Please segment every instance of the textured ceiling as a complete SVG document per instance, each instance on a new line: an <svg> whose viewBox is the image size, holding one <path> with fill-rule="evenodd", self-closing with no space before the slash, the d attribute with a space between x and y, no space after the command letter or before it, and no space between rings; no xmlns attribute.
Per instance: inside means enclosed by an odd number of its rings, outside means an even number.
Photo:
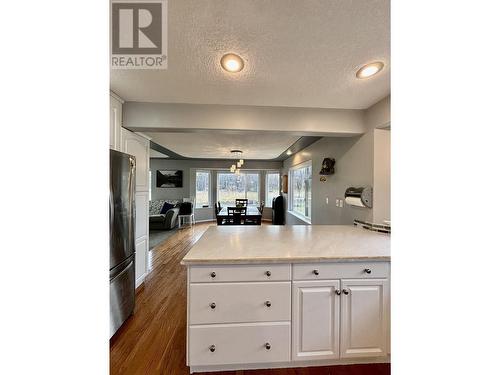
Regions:
<svg viewBox="0 0 500 375"><path fill-rule="evenodd" d="M266 133L253 132L249 132L242 134L232 134L216 132L186 133L146 132L152 141L184 157L195 158L208 158L229 159L234 158L229 151L235 149L243 151L243 159L262 159L266 160L276 158L298 140L298 136L274 133L270 134Z"/></svg>
<svg viewBox="0 0 500 375"><path fill-rule="evenodd" d="M168 70L111 70L111 89L128 101L176 103L222 104L365 109L390 93L390 19L389 0L218 0L205 1L193 0L168 0ZM242 72L234 74L223 71L219 63L221 56L232 51L243 57L246 65ZM372 78L361 80L355 78L355 73L360 66L376 60L383 61L386 66L382 72Z"/></svg>

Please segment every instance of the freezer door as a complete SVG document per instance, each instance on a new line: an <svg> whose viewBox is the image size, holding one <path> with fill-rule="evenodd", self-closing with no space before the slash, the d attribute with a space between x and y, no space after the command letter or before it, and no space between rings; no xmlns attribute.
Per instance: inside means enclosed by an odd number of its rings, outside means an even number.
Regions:
<svg viewBox="0 0 500 375"><path fill-rule="evenodd" d="M129 257L135 252L135 157L130 155L112 150L110 150L110 194L109 198L110 222L110 269L112 269Z"/></svg>
<svg viewBox="0 0 500 375"><path fill-rule="evenodd" d="M128 317L133 313L135 302L135 268L134 255L129 260L115 268L122 268L110 281L110 336L111 338Z"/></svg>

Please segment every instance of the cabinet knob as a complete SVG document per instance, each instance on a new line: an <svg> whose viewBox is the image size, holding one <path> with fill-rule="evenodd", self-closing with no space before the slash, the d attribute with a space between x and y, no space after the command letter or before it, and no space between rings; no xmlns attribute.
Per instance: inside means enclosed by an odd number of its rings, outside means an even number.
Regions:
<svg viewBox="0 0 500 375"><path fill-rule="evenodd" d="M266 273L266 276L270 277L271 276L271 272L270 271L266 271L265 275Z"/></svg>
<svg viewBox="0 0 500 375"><path fill-rule="evenodd" d="M266 343L265 346L266 349L269 350L271 349L271 347L270 343Z"/></svg>
<svg viewBox="0 0 500 375"><path fill-rule="evenodd" d="M267 307L271 307L271 302L270 301L266 301L265 304Z"/></svg>
<svg viewBox="0 0 500 375"><path fill-rule="evenodd" d="M364 270L365 273L370 274L371 274L372 271L370 270L372 269L366 268Z"/></svg>
<svg viewBox="0 0 500 375"><path fill-rule="evenodd" d="M314 271L313 269L313 274L315 275L319 275L319 270L315 269Z"/></svg>
<svg viewBox="0 0 500 375"><path fill-rule="evenodd" d="M209 349L211 352L215 352L216 348L216 346L215 345L211 345L209 348Z"/></svg>
<svg viewBox="0 0 500 375"><path fill-rule="evenodd" d="M211 302L209 306L213 309L217 308L216 307L216 303L214 302L212 302L212 304Z"/></svg>
<svg viewBox="0 0 500 375"><path fill-rule="evenodd" d="M343 289L342 292L346 295L350 294L349 293L349 290L347 289Z"/></svg>
<svg viewBox="0 0 500 375"><path fill-rule="evenodd" d="M335 290L335 292L337 295L341 295L341 291L339 290Z"/></svg>
<svg viewBox="0 0 500 375"><path fill-rule="evenodd" d="M210 276L213 278L217 277L216 276L216 273L215 272L211 272Z"/></svg>

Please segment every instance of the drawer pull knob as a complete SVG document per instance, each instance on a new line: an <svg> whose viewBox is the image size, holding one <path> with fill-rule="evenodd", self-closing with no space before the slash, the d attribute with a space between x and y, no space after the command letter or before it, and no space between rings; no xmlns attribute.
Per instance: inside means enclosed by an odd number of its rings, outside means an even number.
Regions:
<svg viewBox="0 0 500 375"><path fill-rule="evenodd" d="M341 295L341 291L339 290L335 290L336 295Z"/></svg>
<svg viewBox="0 0 500 375"><path fill-rule="evenodd" d="M270 277L271 276L271 272L270 271L266 271L265 275L266 273L266 276Z"/></svg>
<svg viewBox="0 0 500 375"><path fill-rule="evenodd" d="M270 343L266 343L265 346L266 349L269 350L271 349L271 347Z"/></svg>
<svg viewBox="0 0 500 375"><path fill-rule="evenodd" d="M212 309L215 309L216 308L216 304L217 303L213 302L209 305Z"/></svg>
<svg viewBox="0 0 500 375"><path fill-rule="evenodd" d="M347 289L343 289L342 292L346 295L350 294L349 293L349 290Z"/></svg>
<svg viewBox="0 0 500 375"><path fill-rule="evenodd" d="M213 278L217 277L216 276L216 273L215 272L211 272L210 276Z"/></svg>
<svg viewBox="0 0 500 375"><path fill-rule="evenodd" d="M271 302L270 301L266 301L265 304L267 307L271 307Z"/></svg>
<svg viewBox="0 0 500 375"><path fill-rule="evenodd" d="M371 269L367 268L363 270L365 271L364 272L368 274L372 274L370 273L372 272Z"/></svg>
<svg viewBox="0 0 500 375"><path fill-rule="evenodd" d="M313 269L313 274L315 275L319 275L319 270L315 269L314 271Z"/></svg>
<svg viewBox="0 0 500 375"><path fill-rule="evenodd" d="M209 349L211 352L215 352L216 348L216 346L215 345L211 345L209 348Z"/></svg>

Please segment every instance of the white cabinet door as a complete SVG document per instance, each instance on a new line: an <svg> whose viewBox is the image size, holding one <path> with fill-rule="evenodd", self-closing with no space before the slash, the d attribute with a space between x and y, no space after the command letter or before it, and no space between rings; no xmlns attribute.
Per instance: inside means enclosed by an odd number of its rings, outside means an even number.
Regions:
<svg viewBox="0 0 500 375"><path fill-rule="evenodd" d="M136 244L136 281L138 286L142 282L149 268L148 260L149 240L149 157L150 149L148 140L134 133L122 128L121 133L121 151L136 157L136 192L135 196L136 216L135 234Z"/></svg>
<svg viewBox="0 0 500 375"><path fill-rule="evenodd" d="M147 236L136 239L135 270L136 288L142 284L147 273L147 267L148 245L148 236Z"/></svg>
<svg viewBox="0 0 500 375"><path fill-rule="evenodd" d="M122 103L116 98L110 95L110 134L109 139L110 149L120 151L121 136L120 131L121 131L122 115Z"/></svg>
<svg viewBox="0 0 500 375"><path fill-rule="evenodd" d="M388 310L389 306L388 299L388 279L343 279L341 282L342 291L341 326L341 358L364 357L378 357L387 355L387 340Z"/></svg>
<svg viewBox="0 0 500 375"><path fill-rule="evenodd" d="M292 356L293 360L310 360L333 359L339 358L339 342L340 296L337 294L340 289L340 280L322 280L320 281L307 281L293 282L292 322L293 326L292 340L293 344Z"/></svg>
<svg viewBox="0 0 500 375"><path fill-rule="evenodd" d="M149 192L149 165L150 143L147 139L125 129L121 129L121 151L136 157L136 192L144 191Z"/></svg>

